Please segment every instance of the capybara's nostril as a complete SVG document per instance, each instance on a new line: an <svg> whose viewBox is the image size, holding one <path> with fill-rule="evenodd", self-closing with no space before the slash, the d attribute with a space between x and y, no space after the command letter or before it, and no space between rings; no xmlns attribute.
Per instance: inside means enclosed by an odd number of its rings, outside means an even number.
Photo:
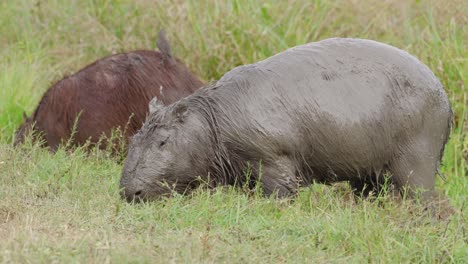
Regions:
<svg viewBox="0 0 468 264"><path fill-rule="evenodd" d="M143 196L143 192L144 191L140 190L134 193L132 194L134 195L128 195L126 198L127 201L131 203L138 203L143 201L142 196Z"/></svg>
<svg viewBox="0 0 468 264"><path fill-rule="evenodd" d="M127 191L123 190L121 193L121 197L126 200L126 201L131 203L132 202L140 202L141 198L142 194L143 196L143 191L141 190L135 191L137 192Z"/></svg>

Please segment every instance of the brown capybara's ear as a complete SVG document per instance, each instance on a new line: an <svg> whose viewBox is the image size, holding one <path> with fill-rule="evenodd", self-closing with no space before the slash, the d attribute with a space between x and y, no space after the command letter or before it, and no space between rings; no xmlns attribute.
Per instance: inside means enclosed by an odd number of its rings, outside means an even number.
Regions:
<svg viewBox="0 0 468 264"><path fill-rule="evenodd" d="M158 32L158 37L156 43L157 46L163 57L164 61L163 60L164 64L166 62L171 63L171 64L175 62L172 56L171 49L170 45L167 39L166 34L164 29L161 29L159 33Z"/></svg>
<svg viewBox="0 0 468 264"><path fill-rule="evenodd" d="M28 117L24 111L23 111L22 115L23 117L23 121L25 121L29 118Z"/></svg>

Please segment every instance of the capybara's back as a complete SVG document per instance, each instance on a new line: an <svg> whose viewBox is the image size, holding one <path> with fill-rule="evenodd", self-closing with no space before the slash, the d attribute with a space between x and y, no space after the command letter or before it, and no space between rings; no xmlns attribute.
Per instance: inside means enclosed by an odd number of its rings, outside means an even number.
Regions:
<svg viewBox="0 0 468 264"><path fill-rule="evenodd" d="M44 95L32 116L26 119L24 123L17 132L15 144L21 143L33 123L36 134L42 134L46 145L54 150L63 142L70 140L70 136L74 133L70 143L74 145L82 145L88 140L95 144L103 135L110 138L112 129L124 131L127 138L135 134L142 125L148 112L148 103L154 97L159 97L166 105L194 92L204 84L178 59L171 56L169 45L163 31L159 34L157 44L161 52L146 50L141 50L109 56L96 61L78 72L57 82Z"/></svg>

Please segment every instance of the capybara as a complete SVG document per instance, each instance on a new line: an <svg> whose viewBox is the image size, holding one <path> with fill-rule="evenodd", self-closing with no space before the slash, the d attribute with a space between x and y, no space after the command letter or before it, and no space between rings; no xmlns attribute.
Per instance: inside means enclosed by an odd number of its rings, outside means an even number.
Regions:
<svg viewBox="0 0 468 264"><path fill-rule="evenodd" d="M36 134L42 135L46 146L55 151L61 143L68 142L72 133L71 141L73 145L83 145L88 139L92 143L96 143L102 135L110 138L112 129L119 128L124 131L127 138L136 133L143 124L148 112L148 103L155 96L161 99L164 104L170 104L202 87L203 83L183 64L181 60L172 56L170 46L162 29L158 36L157 45L160 52L149 50L141 50L113 55L100 59L74 74L64 78L56 83L45 93L31 117L24 116L24 122L17 131L15 139L15 145L24 141L25 136L33 126Z"/></svg>
<svg viewBox="0 0 468 264"><path fill-rule="evenodd" d="M328 183L348 180L354 188L364 192L364 186L379 188L385 171L390 173L390 179L398 190L428 200L433 199L435 179L441 157L450 132L452 113L444 88L428 67L406 52L385 44L369 40L341 38L334 38L295 47L254 64L237 67L224 75L220 80L168 106L157 100L151 102L153 111L139 132L132 139L120 182L123 198L129 200L152 200L172 192L184 193L193 189L201 181L209 186L230 185L256 186L259 182L265 195L275 194L284 197L296 193L298 188L315 182Z"/></svg>

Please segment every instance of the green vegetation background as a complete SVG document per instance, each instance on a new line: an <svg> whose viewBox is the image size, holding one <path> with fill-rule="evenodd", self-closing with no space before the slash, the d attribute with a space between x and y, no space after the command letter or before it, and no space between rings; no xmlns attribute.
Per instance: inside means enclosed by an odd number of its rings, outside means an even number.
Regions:
<svg viewBox="0 0 468 264"><path fill-rule="evenodd" d="M99 0L74 1L2 0L0 4L0 262L36 262L186 262L269 263L273 262L400 263L468 263L466 224L468 138L466 73L467 69L467 5L465 0L439 1L372 0L328 1L292 0L288 1L210 0L113 1ZM238 190L197 191L191 198L177 196L164 201L139 205L129 205L119 199L118 190L121 165L105 151L93 151L90 155L79 149L73 152L61 149L54 155L30 142L17 149L12 148L13 133L21 122L23 110L30 115L48 86L101 57L114 53L139 49L154 49L157 32L165 27L171 42L174 54L185 61L193 71L206 80L217 79L233 67L258 61L293 46L330 37L354 37L374 39L407 50L429 66L444 84L454 110L454 125L450 141L446 147L442 170L446 179L438 178L437 188L448 196L457 213L443 222L421 214L421 208L408 201L398 202L383 194L376 202L352 200L347 185L326 186L317 185L304 189L294 201L277 200L248 195Z"/></svg>

